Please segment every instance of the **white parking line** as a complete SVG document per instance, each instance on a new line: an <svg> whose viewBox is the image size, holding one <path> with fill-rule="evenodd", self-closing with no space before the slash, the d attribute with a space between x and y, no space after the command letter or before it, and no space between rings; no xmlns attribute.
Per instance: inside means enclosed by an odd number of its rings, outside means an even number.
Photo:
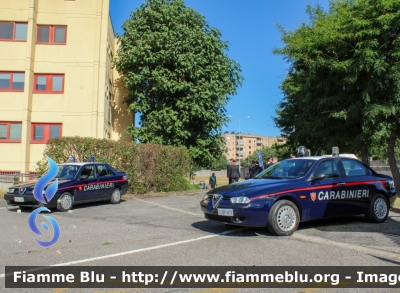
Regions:
<svg viewBox="0 0 400 293"><path fill-rule="evenodd" d="M200 237L181 241L150 247L133 250L107 255L96 257L79 260L68 262L58 264L48 265L51 266L66 266L79 264L94 261L123 256L126 255L142 252L159 249L193 242L211 238L215 237L222 236L241 231L245 230L247 228L242 228L240 229L230 230L218 234L214 234ZM4 278L6 274L0 274L0 278Z"/></svg>
<svg viewBox="0 0 400 293"><path fill-rule="evenodd" d="M340 242L335 241L314 236L297 233L294 233L291 237L295 238L301 241L327 245L332 247L336 247L353 250L366 254L381 257L388 259L400 260L400 254L394 253L389 251L381 250L375 248L371 248L363 246Z"/></svg>
<svg viewBox="0 0 400 293"><path fill-rule="evenodd" d="M179 209L174 208L161 204L148 201L141 199L134 198L136 199L133 199L150 205L152 205L157 206L165 209L190 215L203 218L204 216L204 215L199 213L195 213Z"/></svg>

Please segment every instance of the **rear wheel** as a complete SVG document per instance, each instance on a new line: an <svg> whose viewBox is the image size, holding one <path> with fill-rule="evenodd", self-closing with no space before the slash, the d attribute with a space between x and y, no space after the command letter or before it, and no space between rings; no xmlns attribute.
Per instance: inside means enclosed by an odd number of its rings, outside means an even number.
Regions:
<svg viewBox="0 0 400 293"><path fill-rule="evenodd" d="M119 204L121 200L121 192L119 188L115 188L113 192L111 198L111 203L115 204Z"/></svg>
<svg viewBox="0 0 400 293"><path fill-rule="evenodd" d="M267 226L270 232L273 234L281 236L287 236L291 235L296 231L299 224L300 217L298 209L296 205L292 202L288 200L280 200L273 205L270 211L268 219L268 224Z"/></svg>
<svg viewBox="0 0 400 293"><path fill-rule="evenodd" d="M65 212L71 209L73 205L73 199L72 195L68 192L66 192L62 194L57 201L57 210Z"/></svg>
<svg viewBox="0 0 400 293"><path fill-rule="evenodd" d="M366 215L367 219L371 222L380 223L384 222L387 219L389 211L389 205L388 201L384 196L380 194L376 194L372 199L368 212Z"/></svg>

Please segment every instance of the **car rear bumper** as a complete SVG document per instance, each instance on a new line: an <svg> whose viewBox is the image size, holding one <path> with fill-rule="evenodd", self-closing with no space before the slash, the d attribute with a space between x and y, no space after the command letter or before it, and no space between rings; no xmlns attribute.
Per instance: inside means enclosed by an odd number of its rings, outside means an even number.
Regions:
<svg viewBox="0 0 400 293"><path fill-rule="evenodd" d="M121 186L121 195L125 194L128 190L129 189L129 185L128 184L124 184L126 185Z"/></svg>

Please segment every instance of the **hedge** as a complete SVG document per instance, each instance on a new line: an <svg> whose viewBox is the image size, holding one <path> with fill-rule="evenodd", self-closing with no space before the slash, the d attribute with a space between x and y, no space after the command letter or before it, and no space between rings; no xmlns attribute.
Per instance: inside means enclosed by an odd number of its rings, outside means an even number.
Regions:
<svg viewBox="0 0 400 293"><path fill-rule="evenodd" d="M76 137L63 137L51 139L47 142L43 153L43 157L37 164L37 172L41 174L45 173L48 166L47 161L47 157L49 157L58 163L70 162L69 157L74 155L76 162L90 161L90 156L94 156L96 161L110 164L115 170L126 172L129 179L130 191L135 194L143 194L149 192L159 192L178 191L190 189L190 184L186 178L189 176L191 160L188 152L186 148L161 145L145 144L138 144L134 142L118 141L74 136Z"/></svg>

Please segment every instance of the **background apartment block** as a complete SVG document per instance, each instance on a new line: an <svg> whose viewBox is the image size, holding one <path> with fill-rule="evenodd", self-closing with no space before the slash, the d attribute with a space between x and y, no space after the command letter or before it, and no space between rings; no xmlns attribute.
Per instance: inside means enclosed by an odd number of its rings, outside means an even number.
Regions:
<svg viewBox="0 0 400 293"><path fill-rule="evenodd" d="M233 158L236 160L245 158L253 154L253 152L260 150L265 146L270 147L275 144L285 144L285 139L281 137L262 136L258 135L248 134L240 134L232 132L233 133L226 133L222 134L223 138L224 138L226 147L228 150L225 154L227 159Z"/></svg>
<svg viewBox="0 0 400 293"><path fill-rule="evenodd" d="M126 127L133 124L133 116L122 102L125 94L117 73L112 67L112 59L115 53L117 44L109 12L109 0L13 0L0 2L0 171L30 172L35 170L36 162L41 159L45 144L48 139L60 136L80 136L111 139L120 139L124 134Z"/></svg>

